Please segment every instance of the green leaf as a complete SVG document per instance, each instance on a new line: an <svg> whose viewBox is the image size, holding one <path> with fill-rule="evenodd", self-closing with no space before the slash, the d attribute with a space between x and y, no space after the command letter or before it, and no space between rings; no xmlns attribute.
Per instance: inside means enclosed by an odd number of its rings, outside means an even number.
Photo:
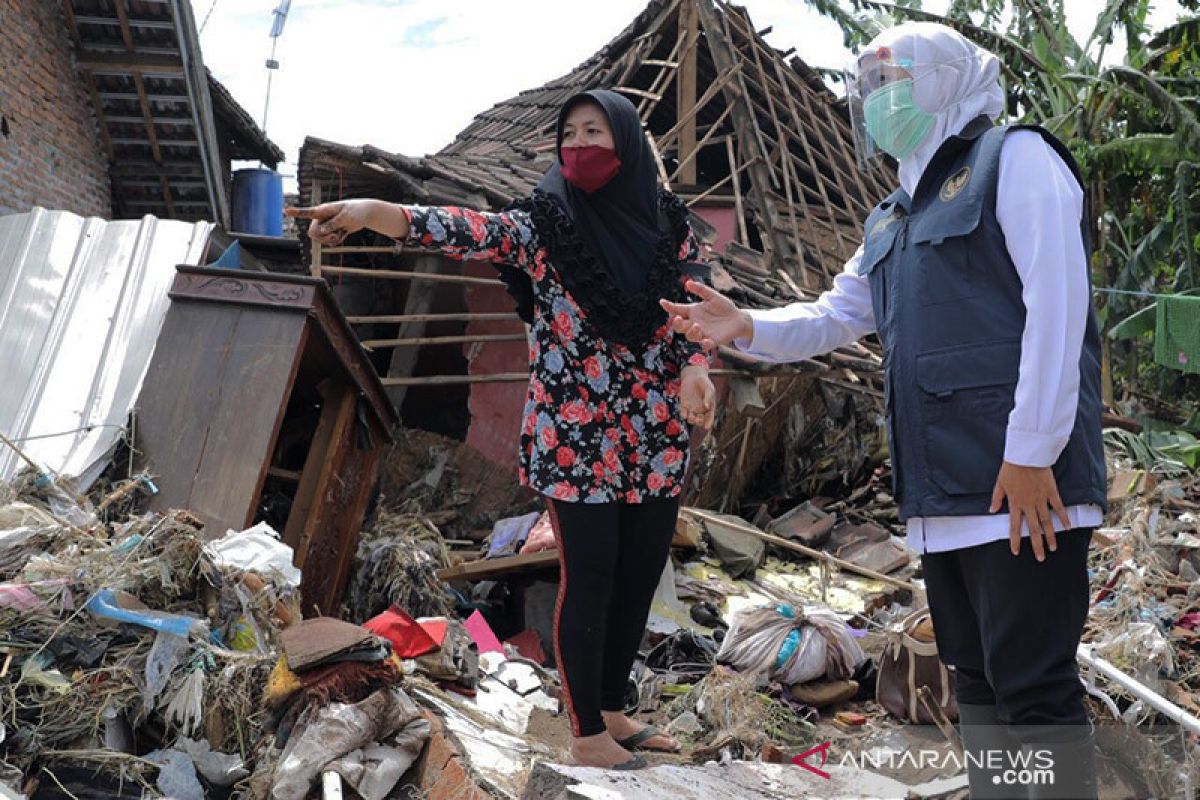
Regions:
<svg viewBox="0 0 1200 800"><path fill-rule="evenodd" d="M1128 340L1140 338L1155 331L1157 302L1150 305L1128 316L1112 328L1108 334L1109 338L1115 340Z"/></svg>

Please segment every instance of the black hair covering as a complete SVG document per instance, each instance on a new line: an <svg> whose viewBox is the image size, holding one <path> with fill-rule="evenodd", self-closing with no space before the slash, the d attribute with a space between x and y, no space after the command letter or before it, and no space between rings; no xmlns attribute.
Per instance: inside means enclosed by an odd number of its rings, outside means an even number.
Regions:
<svg viewBox="0 0 1200 800"><path fill-rule="evenodd" d="M556 126L556 147L558 162L547 171L537 188L558 200L574 223L580 237L619 290L626 293L640 292L645 286L656 243L661 236L658 213L658 181L652 152L642 131L640 118L634 105L627 98L609 90L598 89L577 93L562 106ZM589 102L599 105L607 115L615 148L621 163L619 171L607 184L590 194L567 182L561 172L561 147L566 119L573 108Z"/></svg>
<svg viewBox="0 0 1200 800"><path fill-rule="evenodd" d="M659 187L654 156L643 133L637 110L629 100L611 91L595 89L576 94L565 102L559 115L556 140L559 157L530 195L509 207L527 211L565 287L588 314L589 322L604 338L630 346L643 346L666 320L658 299L685 300L678 254L688 234L687 209L679 198ZM564 124L571 109L584 102L596 103L606 112L621 168L605 186L590 194L567 182L561 172L561 143ZM500 276L516 301L519 317L532 323L534 302L531 280L523 271L499 264Z"/></svg>

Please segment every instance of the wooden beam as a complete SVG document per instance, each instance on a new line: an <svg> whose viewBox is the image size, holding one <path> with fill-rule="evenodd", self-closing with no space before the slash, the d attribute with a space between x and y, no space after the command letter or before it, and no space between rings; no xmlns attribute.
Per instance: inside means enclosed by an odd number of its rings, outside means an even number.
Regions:
<svg viewBox="0 0 1200 800"><path fill-rule="evenodd" d="M748 233L745 218L745 210L743 204L738 175L741 170L738 165L732 137L725 137L730 176L734 190L736 215L739 233L739 241L744 244L749 245ZM755 164L761 159L757 156L747 162L746 167Z"/></svg>
<svg viewBox="0 0 1200 800"><path fill-rule="evenodd" d="M403 247L398 244L394 246L342 246L324 247L323 252L327 254L364 253L368 253L391 254L398 255L403 252Z"/></svg>
<svg viewBox="0 0 1200 800"><path fill-rule="evenodd" d="M678 149L680 164L677 173L681 182L688 185L695 185L697 173L694 155L697 150L696 115L691 112L697 101L697 49L695 45L699 35L699 20L694 3L690 1L685 3L681 12L681 24L686 36L685 54L678 80L677 94L677 119L687 119L680 131Z"/></svg>
<svg viewBox="0 0 1200 800"><path fill-rule="evenodd" d="M429 386L440 385L460 385L484 383L519 382L527 382L529 378L529 372L523 373L497 373L485 375L448 375L395 378L391 377L381 378L381 383L386 387Z"/></svg>
<svg viewBox="0 0 1200 800"><path fill-rule="evenodd" d="M690 207L701 202L726 184L736 180L738 175L756 161L760 157L756 156L754 158L740 165L732 167L729 174L700 194L688 199L686 204ZM741 208L740 195L735 189L735 193L732 198L735 202L735 208ZM726 136L724 140L727 144L727 152L729 147L730 137ZM730 199L726 194L719 197Z"/></svg>
<svg viewBox="0 0 1200 800"><path fill-rule="evenodd" d="M498 558L476 560L438 570L436 575L439 580L445 581L456 580L473 581L520 571L541 568L557 567L559 560L558 549L537 552Z"/></svg>
<svg viewBox="0 0 1200 800"><path fill-rule="evenodd" d="M716 122L708 128L702 139L694 145L689 153L681 159L672 178L679 181L685 185L695 185L696 178L694 160L698 153L707 145L719 131L721 125L731 112L731 106L727 106ZM691 181L686 180L681 177L690 164Z"/></svg>
<svg viewBox="0 0 1200 800"><path fill-rule="evenodd" d="M419 314L353 316L346 318L350 324L382 323L426 322L483 321L521 321L517 313L505 312L469 312L467 313L441 313Z"/></svg>
<svg viewBox="0 0 1200 800"><path fill-rule="evenodd" d="M139 97L139 101L143 116L143 121L147 136L151 146L154 162L161 164L162 156L152 114L141 74L133 74L133 81Z"/></svg>
<svg viewBox="0 0 1200 800"><path fill-rule="evenodd" d="M696 508L684 507L681 512L712 524L739 531L760 539L772 545L797 552L819 561L826 561L846 571L913 591L917 588L910 582L889 576L836 557L829 553L811 548L788 539L769 534L755 527L726 519Z"/></svg>
<svg viewBox="0 0 1200 800"><path fill-rule="evenodd" d="M725 18L715 10L712 0L695 0L705 35L717 69L722 73L737 73L740 92L725 91L728 102L735 105L733 119L740 147L748 149L757 143L761 158L750 167L751 188L759 212L766 218L761 221L763 246L770 258L777 254L781 259L788 250L786 240L776 232L772 223L779 215L768 189L775 183L770 163L763 163L770 156L761 139L761 132L757 126L747 89L742 81L740 67L742 62L737 59ZM732 159L733 150L731 141L729 152Z"/></svg>
<svg viewBox="0 0 1200 800"><path fill-rule="evenodd" d="M702 96L685 116L677 120L674 126L657 139L664 148L668 146L688 122L692 118L697 114L735 78L737 73L742 69L739 63L728 73L724 74L716 81L710 84Z"/></svg>
<svg viewBox="0 0 1200 800"><path fill-rule="evenodd" d="M515 334L488 334L406 338L367 340L360 342L363 347L369 349L394 347L399 348L433 345L463 344L489 342L527 341L527 336L523 333Z"/></svg>
<svg viewBox="0 0 1200 800"><path fill-rule="evenodd" d="M651 132L647 129L644 133L655 162L660 181L664 189L670 191L670 179L666 172L659 149Z"/></svg>
<svg viewBox="0 0 1200 800"><path fill-rule="evenodd" d="M113 0L119 16L119 21L109 17L77 15L77 23L111 27L119 24L124 28L131 26L143 28L150 28L170 30L174 29L173 21L165 19L139 19L129 20L124 6L124 0ZM128 49L133 49L131 45Z"/></svg>
<svg viewBox="0 0 1200 800"><path fill-rule="evenodd" d="M184 70L182 62L178 56L141 53L119 53L88 51L79 51L76 60L78 66L84 69L100 72L170 74L182 74Z"/></svg>
<svg viewBox="0 0 1200 800"><path fill-rule="evenodd" d="M453 274L431 274L408 271L366 269L326 266L321 266L321 273L387 280L404 280L492 286L504 286L499 279L489 279Z"/></svg>
<svg viewBox="0 0 1200 800"><path fill-rule="evenodd" d="M402 313L411 316L422 316L430 313L435 300L438 284L432 281L410 283ZM396 347L392 354L387 374L391 378L406 378L411 376L419 354L419 346ZM416 273L424 277L436 277L441 267L441 257L431 254L425 254L416 259L415 267ZM396 341L409 340L421 341L427 321L416 320L401 323ZM408 387L397 385L386 387L387 394L397 411L401 411Z"/></svg>
<svg viewBox="0 0 1200 800"><path fill-rule="evenodd" d="M120 27L121 35L127 51L133 53L135 49L125 4L125 0L113 0L118 17L117 23ZM110 18L80 17L76 18L78 22L109 24L114 24ZM166 21L166 27L173 29L173 25L170 21Z"/></svg>
<svg viewBox="0 0 1200 800"><path fill-rule="evenodd" d="M310 249L310 271L313 276L318 277L322 277L322 250L323 246L321 242L313 238L309 237ZM314 179L312 183L310 203L313 206L320 205L322 201L322 182L318 179Z"/></svg>
<svg viewBox="0 0 1200 800"><path fill-rule="evenodd" d="M658 102L662 99L661 95L634 87L622 86L617 86L612 90L620 93L629 94L645 98Z"/></svg>

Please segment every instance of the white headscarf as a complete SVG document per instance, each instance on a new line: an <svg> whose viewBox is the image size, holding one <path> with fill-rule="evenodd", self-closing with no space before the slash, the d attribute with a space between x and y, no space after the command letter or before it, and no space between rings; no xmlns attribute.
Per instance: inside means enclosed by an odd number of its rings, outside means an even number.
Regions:
<svg viewBox="0 0 1200 800"><path fill-rule="evenodd" d="M899 162L899 178L902 187L911 197L923 172L937 150L946 139L957 134L971 121L981 115L996 119L1004 110L1004 95L998 82L1000 67L997 57L946 26L929 22L906 22L882 32L867 47L868 52L883 47L890 48L895 59L912 61L913 102L924 111L935 115L936 123L916 151Z"/></svg>

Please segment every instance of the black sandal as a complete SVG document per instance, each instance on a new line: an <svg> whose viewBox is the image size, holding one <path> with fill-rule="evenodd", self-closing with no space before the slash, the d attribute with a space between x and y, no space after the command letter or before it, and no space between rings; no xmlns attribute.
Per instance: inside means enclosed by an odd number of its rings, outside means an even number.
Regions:
<svg viewBox="0 0 1200 800"><path fill-rule="evenodd" d="M651 752L676 753L681 749L677 746L671 749L651 747L644 747L643 744L656 736L666 735L654 725L647 725L640 730L625 739L617 740L618 744L630 751L639 750Z"/></svg>
<svg viewBox="0 0 1200 800"><path fill-rule="evenodd" d="M648 763L641 755L635 755L632 759L613 766L610 769L623 771L638 770L648 767Z"/></svg>

